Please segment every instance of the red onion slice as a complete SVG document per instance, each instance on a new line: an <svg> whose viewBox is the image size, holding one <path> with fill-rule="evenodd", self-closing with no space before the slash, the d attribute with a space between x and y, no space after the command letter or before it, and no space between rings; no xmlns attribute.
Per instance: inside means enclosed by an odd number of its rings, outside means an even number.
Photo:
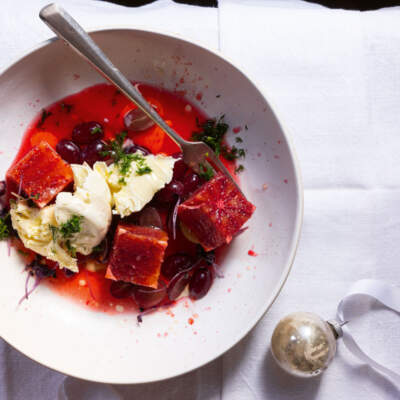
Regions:
<svg viewBox="0 0 400 400"><path fill-rule="evenodd" d="M178 197L176 202L172 213L171 224L170 223L171 227L170 228L172 232L173 240L177 239L176 238L176 225L177 221L178 209L179 206L181 201L180 197Z"/></svg>
<svg viewBox="0 0 400 400"><path fill-rule="evenodd" d="M29 283L30 279L33 275L32 276L31 271L28 271L28 275L25 282L25 293L23 297L19 300L18 305L20 305L24 300L28 300L29 295L38 287L42 280L43 279L36 276L35 275L35 280L33 285L29 290Z"/></svg>

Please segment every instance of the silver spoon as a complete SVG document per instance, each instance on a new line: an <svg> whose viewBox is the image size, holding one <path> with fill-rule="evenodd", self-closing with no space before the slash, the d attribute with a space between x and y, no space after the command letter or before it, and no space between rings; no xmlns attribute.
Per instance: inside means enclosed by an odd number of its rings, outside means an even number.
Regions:
<svg viewBox="0 0 400 400"><path fill-rule="evenodd" d="M109 81L114 85L130 100L134 103L156 124L167 134L173 139L182 150L184 162L192 168L195 172L199 173L203 172L203 167L210 168L209 160L214 168L224 173L233 183L240 190L234 179L215 153L209 146L202 142L190 142L183 139L170 127L166 123L135 88L131 83L112 63L109 59L84 30L64 9L57 4L53 3L46 6L40 11L39 16L55 33L75 50L80 55L85 59L99 72Z"/></svg>

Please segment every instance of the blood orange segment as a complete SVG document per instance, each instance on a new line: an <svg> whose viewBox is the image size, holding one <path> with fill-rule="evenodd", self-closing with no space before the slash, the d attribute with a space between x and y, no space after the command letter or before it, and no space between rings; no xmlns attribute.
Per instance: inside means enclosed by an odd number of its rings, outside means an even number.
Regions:
<svg viewBox="0 0 400 400"><path fill-rule="evenodd" d="M32 146L35 146L39 144L43 141L47 142L51 147L55 149L58 142L57 138L53 133L45 131L40 131L38 132L37 132L31 137L30 142Z"/></svg>
<svg viewBox="0 0 400 400"><path fill-rule="evenodd" d="M165 137L164 131L158 126L154 126L146 131L132 134L131 137L135 144L150 149L154 153L158 153L162 149Z"/></svg>
<svg viewBox="0 0 400 400"><path fill-rule="evenodd" d="M164 258L164 253L168 243L168 236L163 230L155 228L123 224L119 224L116 231L115 237L106 275L106 278L128 282L138 285L157 288L161 265Z"/></svg>
<svg viewBox="0 0 400 400"><path fill-rule="evenodd" d="M19 191L20 189L28 196L41 208L53 200L57 194L73 181L73 173L71 168L46 141L42 141L28 152L21 160L10 168L7 172L6 177L8 185L15 190Z"/></svg>
<svg viewBox="0 0 400 400"><path fill-rule="evenodd" d="M233 236L239 231L242 226L251 216L255 209L255 206L251 204L225 175L219 173L211 180L206 183L195 192L192 196L179 206L178 211L178 216L181 222L188 231L193 235L206 251L212 250L222 245L231 241Z"/></svg>

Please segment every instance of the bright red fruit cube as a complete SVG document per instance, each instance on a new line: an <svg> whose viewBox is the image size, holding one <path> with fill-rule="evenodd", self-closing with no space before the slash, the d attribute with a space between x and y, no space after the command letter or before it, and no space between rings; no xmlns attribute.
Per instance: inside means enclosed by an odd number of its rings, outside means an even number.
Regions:
<svg viewBox="0 0 400 400"><path fill-rule="evenodd" d="M251 216L255 209L255 206L251 204L229 179L223 174L219 173L213 178L202 186L188 199L179 206L178 211L178 216L185 229L194 238L199 242L206 251L210 251L222 245L231 241L233 236L239 231L242 226Z"/></svg>
<svg viewBox="0 0 400 400"><path fill-rule="evenodd" d="M119 224L116 230L113 246L106 274L106 278L128 282L138 285L154 288L158 288L158 280L162 263L164 258L164 253L168 243L168 235L162 230L156 228L123 224Z"/></svg>
<svg viewBox="0 0 400 400"><path fill-rule="evenodd" d="M13 191L17 191L21 190L36 203L37 206L41 208L45 206L54 199L57 194L63 190L73 181L73 173L71 168L47 142L42 141L38 145L34 147L19 161L8 170L6 176L7 182L9 186Z"/></svg>

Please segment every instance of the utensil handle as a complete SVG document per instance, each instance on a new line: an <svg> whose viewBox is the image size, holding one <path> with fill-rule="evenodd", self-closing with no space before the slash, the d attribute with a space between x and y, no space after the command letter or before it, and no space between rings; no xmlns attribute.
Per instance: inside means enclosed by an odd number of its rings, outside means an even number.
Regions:
<svg viewBox="0 0 400 400"><path fill-rule="evenodd" d="M131 83L113 64L110 60L83 29L63 8L56 4L52 3L44 7L39 14L40 18L62 39L83 57L107 79L117 87L151 119L177 143L182 149L185 145L185 141L170 127L166 123L135 88Z"/></svg>

